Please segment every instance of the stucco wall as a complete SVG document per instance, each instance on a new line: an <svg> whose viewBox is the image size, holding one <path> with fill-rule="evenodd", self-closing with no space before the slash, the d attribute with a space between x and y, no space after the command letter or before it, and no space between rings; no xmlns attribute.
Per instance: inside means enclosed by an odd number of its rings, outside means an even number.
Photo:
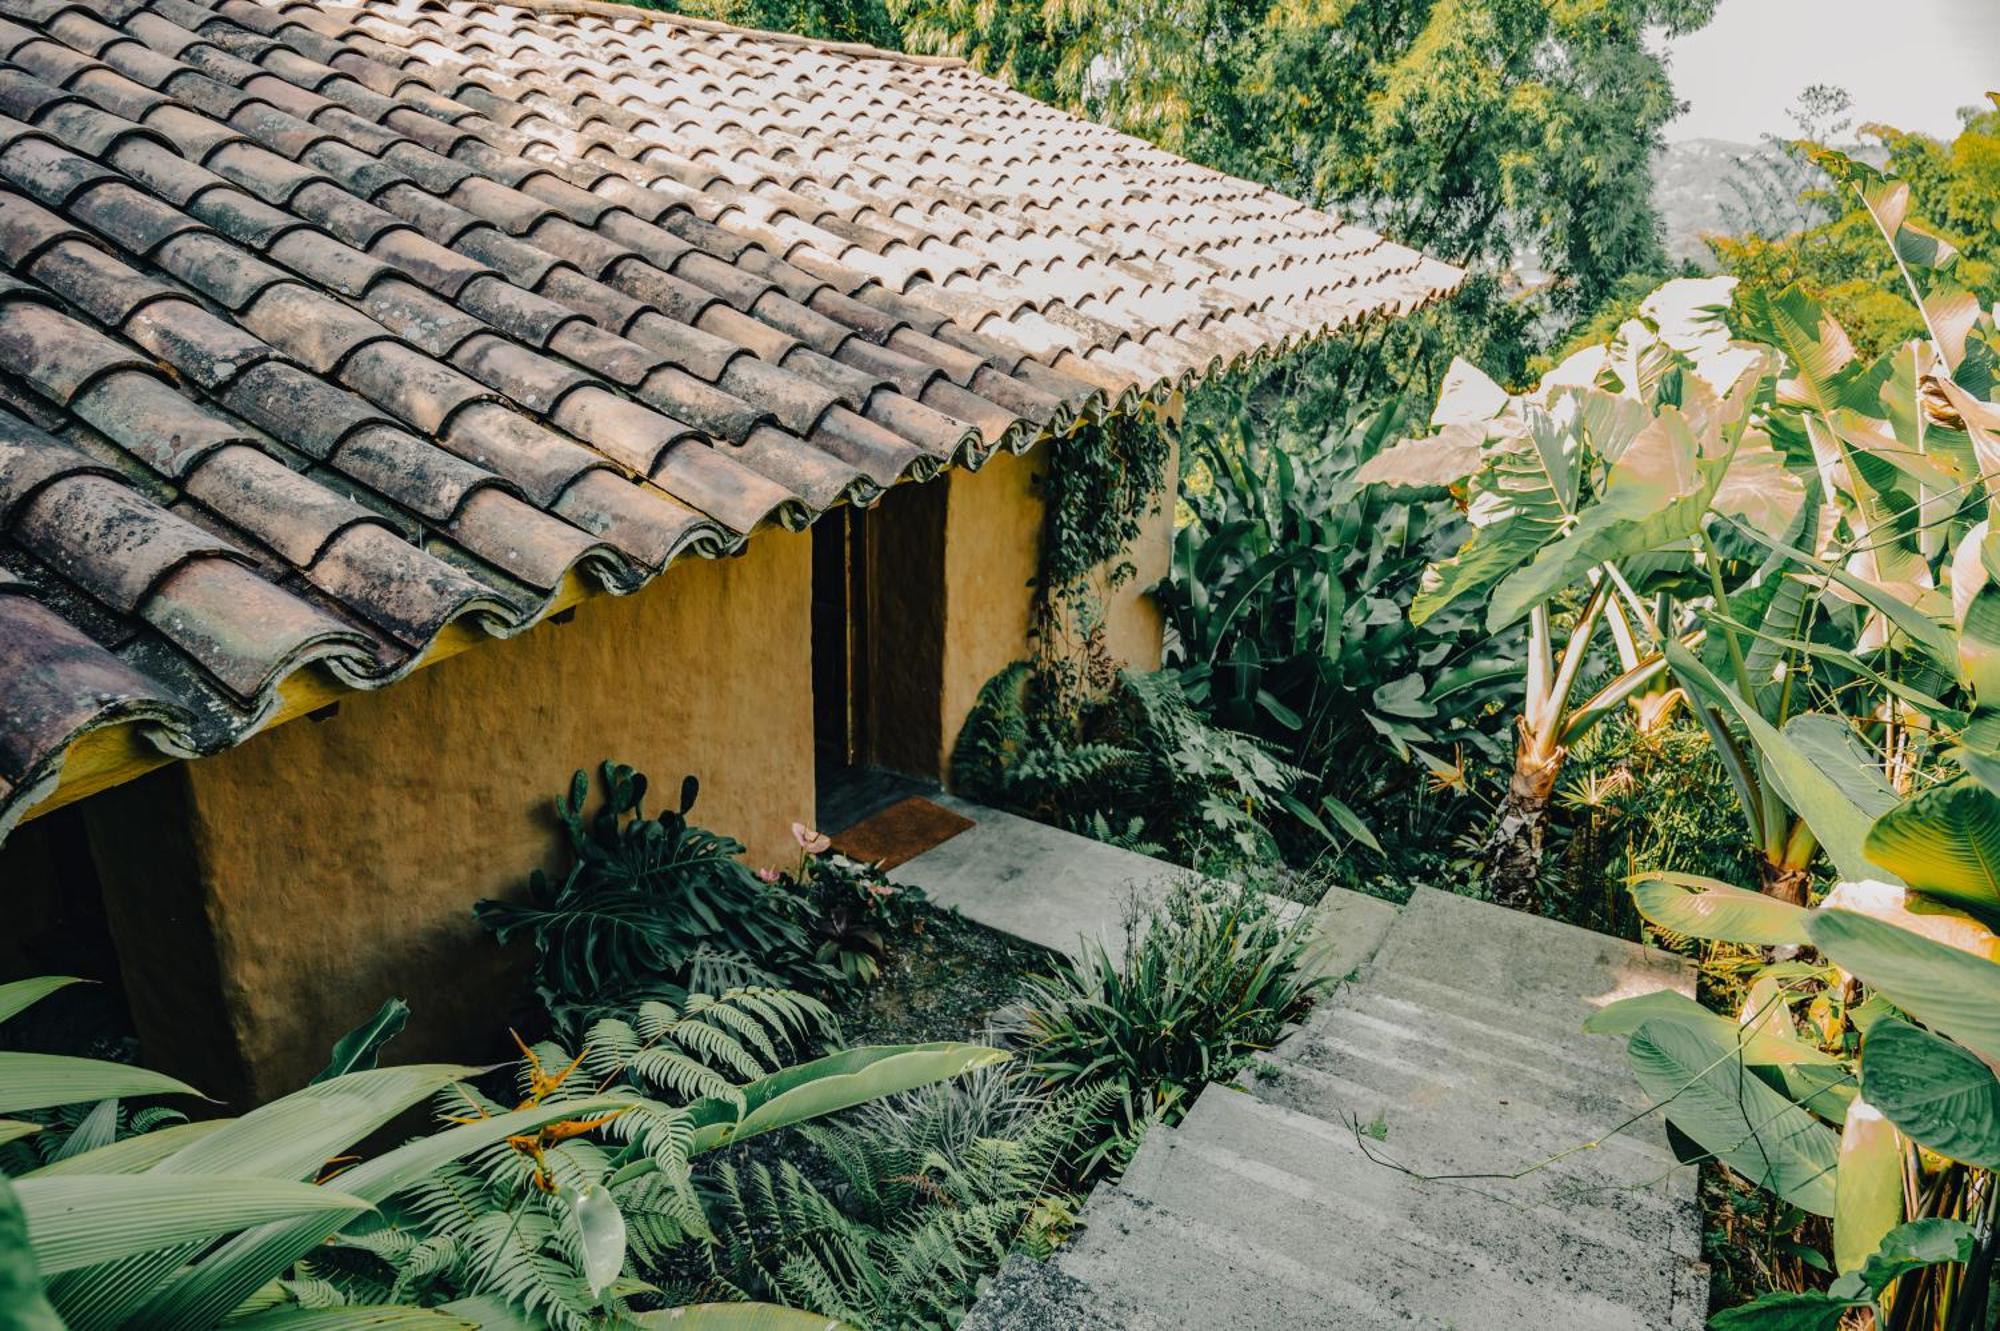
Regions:
<svg viewBox="0 0 2000 1331"><path fill-rule="evenodd" d="M943 556L943 639L939 773L946 775L950 751L981 686L1002 668L1026 655L1032 600L1031 582L1038 569L1042 513L1037 479L1047 466L1048 451L1044 446L1024 455L1000 453L978 472L950 472Z"/></svg>
<svg viewBox="0 0 2000 1331"><path fill-rule="evenodd" d="M551 803L575 770L614 757L651 775L656 808L691 771L703 782L696 821L749 842L753 862L779 861L790 851L789 824L813 810L809 538L767 531L736 559L686 562L634 597L585 601L568 624L545 623L515 640L485 644L378 692L350 696L330 719L290 722L227 753L180 767L226 1018L256 1099L292 1090L320 1066L329 1043L391 994L407 997L416 1014L395 1048L398 1060L478 1058L478 1039L503 1040L520 965L481 933L470 914L477 898L518 893L530 869L560 860ZM128 961L150 965L144 884L107 882ZM182 1037L168 1020L153 1029L135 997L143 1039L164 1051Z"/></svg>
<svg viewBox="0 0 2000 1331"><path fill-rule="evenodd" d="M944 634L941 773L946 771L951 748L981 686L1003 667L1025 655L1039 555L1042 519L1040 485L1049 461L1045 446L1023 456L1004 454L993 458L979 473L950 473L944 544ZM1168 574L1173 535L1171 501L1163 500L1127 553L1136 571L1104 603L1106 646L1115 659L1145 671L1159 667L1164 621L1148 590ZM1175 493L1176 473L1170 462L1164 495Z"/></svg>

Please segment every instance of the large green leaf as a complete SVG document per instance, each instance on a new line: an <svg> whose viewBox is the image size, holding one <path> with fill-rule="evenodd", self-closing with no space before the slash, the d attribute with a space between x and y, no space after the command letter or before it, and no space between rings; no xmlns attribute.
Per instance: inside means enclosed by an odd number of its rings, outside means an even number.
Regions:
<svg viewBox="0 0 2000 1331"><path fill-rule="evenodd" d="M1842 1061L1811 1044L1783 1032L1790 1018L1783 1011L1742 1024L1708 1009L1692 998L1667 989L1612 1001L1585 1021L1585 1032L1629 1036L1650 1020L1689 1025L1709 1039L1736 1047L1745 1066L1767 1070L1767 1080L1774 1077L1794 1102L1833 1122L1842 1122L1856 1093L1853 1075Z"/></svg>
<svg viewBox="0 0 2000 1331"><path fill-rule="evenodd" d="M28 1237L26 1220L14 1186L4 1175L0 1175L0 1326L9 1331L64 1331L62 1320L44 1294L42 1281Z"/></svg>
<svg viewBox="0 0 2000 1331"><path fill-rule="evenodd" d="M2000 965L1851 910L1824 909L1815 913L1809 925L1809 937L1827 958L1859 978L1917 1019L1964 1045L1990 1063L2000 1063Z"/></svg>
<svg viewBox="0 0 2000 1331"><path fill-rule="evenodd" d="M46 976L0 984L0 1023L5 1021L52 993L67 986L86 982L76 977Z"/></svg>
<svg viewBox="0 0 2000 1331"><path fill-rule="evenodd" d="M43 1128L42 1124L21 1120L0 1119L0 1145L41 1132Z"/></svg>
<svg viewBox="0 0 2000 1331"><path fill-rule="evenodd" d="M1454 555L1429 567L1410 609L1410 622L1420 625L1456 600L1484 592L1533 557L1538 550L1561 534L1571 522L1580 458L1573 431L1561 427L1544 411L1529 407L1524 431L1489 448L1487 462L1471 479L1466 518L1472 534Z"/></svg>
<svg viewBox="0 0 2000 1331"><path fill-rule="evenodd" d="M1862 849L1866 830L1877 814L1870 811L1876 796L1873 779L1851 758L1843 762L1840 752L1812 728L1805 731L1806 744L1773 726L1734 690L1726 687L1678 640L1668 639L1664 649L1675 674L1701 704L1719 708L1744 727L1762 759L1764 771L1787 805L1806 822L1843 878L1890 880L1894 875L1871 862ZM1796 716L1789 725L1797 726L1804 718Z"/></svg>
<svg viewBox="0 0 2000 1331"><path fill-rule="evenodd" d="M1483 424L1458 424L1446 426L1433 436L1403 440L1366 460L1352 475L1351 483L1357 487L1380 485L1403 491L1441 491L1470 477L1480 466L1487 430Z"/></svg>
<svg viewBox="0 0 2000 1331"><path fill-rule="evenodd" d="M1945 900L1989 911L2000 908L2000 798L1973 781L1967 780L1923 791L1882 815L1868 833L1864 847L1870 859L1900 876L1911 888Z"/></svg>
<svg viewBox="0 0 2000 1331"><path fill-rule="evenodd" d="M1863 1050L1862 1073L1865 1097L1907 1136L1949 1158L1984 1169L2000 1169L2000 1080L1987 1065L1963 1048L1897 1018L1884 1018L1870 1027Z"/></svg>
<svg viewBox="0 0 2000 1331"><path fill-rule="evenodd" d="M342 1217L277 1222L234 1236L145 1306L141 1319L149 1331L208 1330L227 1313L338 1231ZM607 1095L509 1112L421 1137L338 1175L334 1181L342 1191L371 1204L379 1203L455 1159L557 1120L595 1117L634 1105L631 1096Z"/></svg>
<svg viewBox="0 0 2000 1331"><path fill-rule="evenodd" d="M1699 1027L1666 1019L1644 1022L1627 1045L1640 1084L1679 1130L1747 1179L1807 1211L1826 1217L1834 1214L1838 1140L1836 1133L1750 1072L1737 1043L1715 1037Z"/></svg>
<svg viewBox="0 0 2000 1331"><path fill-rule="evenodd" d="M225 1118L173 1124L122 1139L82 1154L51 1162L27 1173L24 1177L41 1178L66 1174L127 1174L145 1171L192 1143L228 1126L234 1120Z"/></svg>
<svg viewBox="0 0 2000 1331"><path fill-rule="evenodd" d="M1840 1136L1833 1233L1835 1268L1842 1273L1860 1268L1877 1250L1884 1237L1904 1219L1903 1161L1904 1146L1895 1127L1877 1108L1863 1099L1850 1106Z"/></svg>
<svg viewBox="0 0 2000 1331"><path fill-rule="evenodd" d="M909 1046L872 1046L842 1051L811 1062L788 1068L744 1086L742 1107L720 1098L703 1099L688 1108L697 1124L690 1155L942 1080L1009 1059L1010 1054L984 1046L953 1041Z"/></svg>
<svg viewBox="0 0 2000 1331"><path fill-rule="evenodd" d="M161 1095L187 1095L201 1097L197 1090L173 1078L133 1066L101 1060L39 1053L0 1052L0 1113L98 1101L107 1098Z"/></svg>
<svg viewBox="0 0 2000 1331"><path fill-rule="evenodd" d="M38 1264L46 1276L315 1212L331 1212L343 1217L368 1209L368 1203L347 1194L309 1184L266 1179L221 1176L148 1174L21 1179L15 1183Z"/></svg>
<svg viewBox="0 0 2000 1331"><path fill-rule="evenodd" d="M1673 933L1696 938L1759 946L1803 945L1807 942L1806 925L1810 911L1760 893L1696 875L1661 871L1635 877L1630 890L1636 907L1647 920Z"/></svg>
<svg viewBox="0 0 2000 1331"><path fill-rule="evenodd" d="M1683 543L1698 530L1729 462L1726 455L1704 459L1701 445L1682 413L1668 406L1635 439L1609 471L1604 490L1571 528L1538 550L1529 564L1505 577L1495 589L1488 606L1487 628L1496 633L1561 591L1578 583L1588 570L1598 565Z"/></svg>
<svg viewBox="0 0 2000 1331"><path fill-rule="evenodd" d="M227 1331L481 1331L485 1324L471 1317L442 1310L410 1306L381 1305L340 1307L321 1309L298 1307L278 1308L227 1322Z"/></svg>

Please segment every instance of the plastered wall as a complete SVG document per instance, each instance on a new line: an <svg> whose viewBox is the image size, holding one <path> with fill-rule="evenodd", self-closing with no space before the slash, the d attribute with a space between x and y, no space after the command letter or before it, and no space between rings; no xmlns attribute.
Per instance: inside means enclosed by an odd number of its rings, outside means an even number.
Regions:
<svg viewBox="0 0 2000 1331"><path fill-rule="evenodd" d="M204 1073L223 1093L260 1100L295 1088L320 1067L330 1042L393 994L409 999L416 1014L395 1048L398 1061L477 1059L501 1047L523 959L496 946L473 922L475 900L520 892L529 869L559 863L557 825L548 809L574 770L612 756L653 777L652 807L675 797L685 772L702 779L696 820L748 842L754 863L794 854L788 825L813 811L809 538L768 531L735 559L686 562L634 597L587 600L568 623L546 623L511 641L488 643L380 691L349 696L330 719L293 721L219 756L169 769L177 790L143 792L149 810L183 803L198 890L179 899L143 863L107 864L106 893L142 1038L157 1064ZM186 977L203 974L220 1012L196 1013ZM115 799L98 812L101 842L121 820ZM210 1047L218 1035L232 1045L240 1076Z"/></svg>

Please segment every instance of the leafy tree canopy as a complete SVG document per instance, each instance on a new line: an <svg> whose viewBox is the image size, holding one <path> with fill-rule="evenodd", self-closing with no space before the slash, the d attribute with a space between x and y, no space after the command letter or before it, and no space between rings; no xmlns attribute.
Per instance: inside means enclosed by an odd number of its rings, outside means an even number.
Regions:
<svg viewBox="0 0 2000 1331"><path fill-rule="evenodd" d="M1857 192L1836 188L1808 193L1819 201L1822 215L1808 226L1782 232L1758 225L1738 235L1708 238L1721 270L1741 278L1738 301L1756 291L1774 293L1795 283L1836 317L1863 357L1873 357L1906 340L1925 335L1925 325L1896 266L1896 259ZM1880 125L1863 126L1862 135L1878 144L1886 158L1884 171L1910 183L1914 220L1961 252L1953 279L1989 306L2000 294L2000 102L1992 110L1966 113L1961 131L1950 143ZM1820 147L1807 139L1788 146L1802 157Z"/></svg>

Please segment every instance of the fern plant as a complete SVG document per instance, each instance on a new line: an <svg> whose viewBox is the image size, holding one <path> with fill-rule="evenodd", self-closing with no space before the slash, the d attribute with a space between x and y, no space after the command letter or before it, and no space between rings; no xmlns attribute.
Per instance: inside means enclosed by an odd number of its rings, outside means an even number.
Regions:
<svg viewBox="0 0 2000 1331"><path fill-rule="evenodd" d="M646 1000L680 1004L690 992L753 986L794 986L832 979L835 974L815 963L796 899L758 880L738 859L743 844L696 826L687 819L699 789L694 777L684 780L678 807L650 817L643 811L648 780L629 766L607 762L602 767L605 803L586 820L589 781L580 770L557 806L574 860L559 885L538 870L529 877L527 903L482 899L474 914L502 943L522 936L534 942L534 991L561 1028L573 1032L595 1015L632 1009Z"/></svg>
<svg viewBox="0 0 2000 1331"><path fill-rule="evenodd" d="M1113 1091L1100 1085L1040 1101L1026 1094L1019 1077L994 1068L948 1087L930 1088L858 1111L849 1121L801 1128L837 1181L823 1186L791 1162L719 1167L708 1212L718 1240L708 1249L717 1291L733 1298L764 1298L814 1309L863 1331L938 1331L954 1326L976 1295L977 1283L1015 1250L1045 1258L1074 1223L1074 1200L1069 1191L1078 1160Z"/></svg>
<svg viewBox="0 0 2000 1331"><path fill-rule="evenodd" d="M1330 837L1320 819L1288 793L1301 777L1252 737L1215 726L1191 703L1173 673L1117 672L1107 693L1068 716L1038 698L1039 685L1027 662L1016 662L984 685L953 749L953 785L962 792L1120 845L1148 847L1187 862L1224 869L1269 865L1279 857L1273 822L1292 815ZM1334 816L1360 827L1344 806Z"/></svg>
<svg viewBox="0 0 2000 1331"><path fill-rule="evenodd" d="M649 1000L627 1017L604 1017L590 1024L576 1053L551 1040L525 1048L515 1076L521 1103L554 1106L627 1090L640 1098L615 1115L580 1118L538 1138L509 1140L451 1163L402 1193L298 1267L284 1288L291 1301L309 1308L410 1301L429 1304L488 1295L559 1331L598 1326L629 1311L624 1299L646 1286L640 1278L691 1238L709 1238L709 1225L692 1185L689 1163L695 1124L685 1107L709 1099L744 1105L744 1085L777 1072L796 1049L839 1034L831 1011L809 995L747 988L715 996L693 994L679 1007ZM447 1122L475 1121L508 1112L509 1106L460 1083L438 1096L437 1115ZM616 1253L616 1266L592 1273L600 1253ZM625 1169L635 1158L651 1162L650 1170Z"/></svg>

